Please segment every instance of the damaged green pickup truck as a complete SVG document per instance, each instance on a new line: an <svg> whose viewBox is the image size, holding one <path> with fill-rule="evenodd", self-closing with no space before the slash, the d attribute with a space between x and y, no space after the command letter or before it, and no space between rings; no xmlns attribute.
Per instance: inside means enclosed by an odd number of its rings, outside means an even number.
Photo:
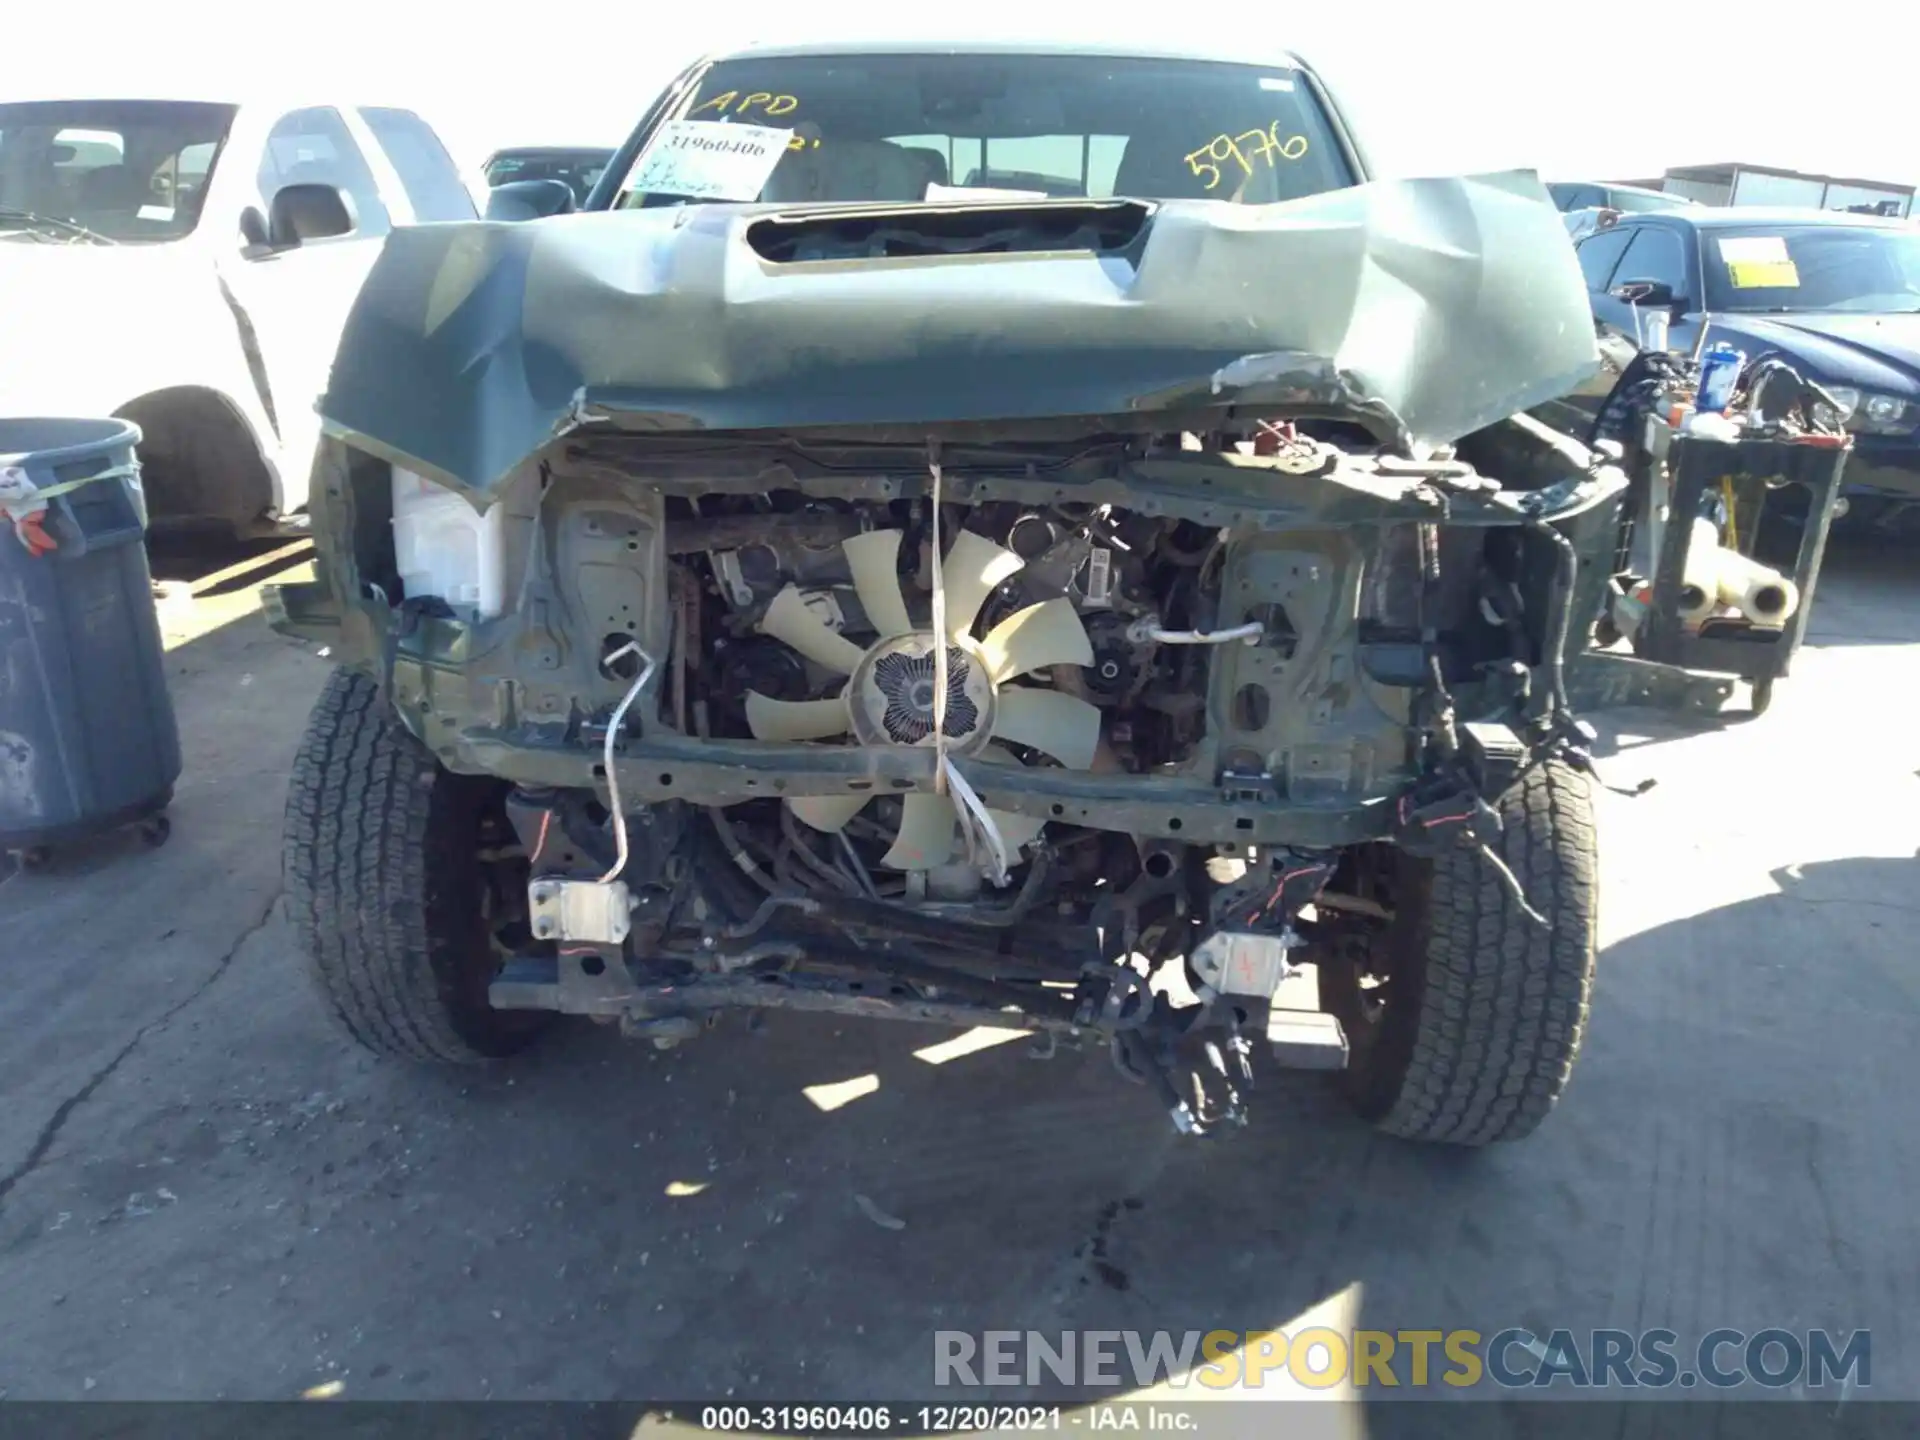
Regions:
<svg viewBox="0 0 1920 1440"><path fill-rule="evenodd" d="M313 495L319 578L270 597L279 628L332 645L339 659L295 764L285 859L294 928L340 1020L375 1051L451 1062L517 1051L556 1014L585 1014L666 1046L698 1035L727 1007L774 1007L942 1024L1015 1027L1099 1044L1191 1134L1243 1121L1255 1054L1337 1072L1361 1114L1399 1136L1476 1145L1529 1134L1566 1086L1588 1014L1597 891L1585 731L1567 704L1566 662L1588 644L1617 539L1623 474L1520 412L1570 390L1595 365L1592 320L1560 218L1531 174L1374 183L1335 105L1305 64L1156 53L969 47L759 49L693 67L658 100L579 214L396 230L357 305L333 374Z"/></svg>

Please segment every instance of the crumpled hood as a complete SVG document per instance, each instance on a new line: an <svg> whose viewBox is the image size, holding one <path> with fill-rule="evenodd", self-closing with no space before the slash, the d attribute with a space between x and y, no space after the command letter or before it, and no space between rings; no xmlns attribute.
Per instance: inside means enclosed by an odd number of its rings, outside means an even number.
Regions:
<svg viewBox="0 0 1920 1440"><path fill-rule="evenodd" d="M401 228L389 238L348 323L321 412L330 430L484 500L519 462L557 434L584 425L679 431L921 425L1069 417L1132 417L1232 404L1264 414L1351 412L1417 446L1441 444L1571 390L1598 365L1585 289L1560 217L1530 171L1378 183L1269 207L1181 201L1156 204L1125 254L1063 249L778 263L753 248L750 226L793 207L719 205ZM861 207L862 216L887 211L908 229L932 208ZM993 215L1018 224L1023 207L997 204Z"/></svg>

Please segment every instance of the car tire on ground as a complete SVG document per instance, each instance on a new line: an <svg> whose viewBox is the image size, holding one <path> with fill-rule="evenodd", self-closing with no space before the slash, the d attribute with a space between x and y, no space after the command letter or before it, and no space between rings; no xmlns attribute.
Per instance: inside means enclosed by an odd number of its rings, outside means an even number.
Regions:
<svg viewBox="0 0 1920 1440"><path fill-rule="evenodd" d="M1449 850L1430 862L1379 846L1373 861L1389 874L1382 890L1393 918L1371 943L1365 962L1328 968L1329 1006L1347 1029L1351 1054L1342 1081L1356 1110L1379 1129L1404 1138L1476 1147L1529 1135L1555 1106L1571 1075L1586 1024L1597 946L1596 834L1591 794L1585 777L1557 760L1531 766L1496 803L1505 827L1496 849L1550 929L1527 917L1487 859L1471 849Z"/></svg>
<svg viewBox="0 0 1920 1440"><path fill-rule="evenodd" d="M448 772L394 717L371 678L336 669L316 704L293 766L285 823L284 876L292 928L325 1000L346 1030L366 1048L383 1055L456 1064L503 1057L525 1048L549 1016L492 1010L487 988L500 963L491 917L513 906L515 875L494 855L515 850L503 810L504 782Z"/></svg>

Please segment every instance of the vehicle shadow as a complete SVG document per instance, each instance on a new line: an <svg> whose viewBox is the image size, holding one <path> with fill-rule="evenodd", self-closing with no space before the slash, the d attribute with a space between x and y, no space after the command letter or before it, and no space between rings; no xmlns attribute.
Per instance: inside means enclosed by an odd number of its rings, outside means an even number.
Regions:
<svg viewBox="0 0 1920 1440"><path fill-rule="evenodd" d="M1810 620L1806 646L1823 648L1920 643L1920 569L1913 561L1920 537L1888 535L1856 528L1836 530L1830 539Z"/></svg>
<svg viewBox="0 0 1920 1440"><path fill-rule="evenodd" d="M1136 1389L1122 1346L1118 1386L936 1384L937 1332L1146 1332L1368 1330L1674 1329L1686 1340L1721 1325L1897 1329L1920 1295L1897 1254L1920 1161L1920 1138L1903 1119L1920 1045L1904 912L1920 907L1920 861L1877 857L1806 867L1773 894L1623 939L1604 953L1587 1046L1569 1097L1534 1138L1481 1153L1419 1147L1376 1135L1353 1120L1320 1076L1266 1074L1249 1128L1213 1143L1178 1138L1145 1090L1121 1082L1101 1053L1032 1059L1024 1039L957 1054L944 1031L798 1015L728 1025L666 1054L575 1024L510 1068L453 1075L370 1061L339 1040L306 990L284 928L265 931L186 1022L155 1032L58 1177L12 1198L0 1239L20 1282L12 1340L25 1374L104 1374L119 1394L272 1396L341 1377L351 1398L636 1399L691 1401L1091 1401ZM1437 1352L1429 1387L1361 1388L1366 1434L1434 1433L1430 1416L1395 1401L1453 1395ZM1920 1375L1890 1345L1873 1372L1879 1395L1920 1395ZM210 1317L190 1356L176 1328L146 1322L163 1304ZM180 1198L133 1225L128 1200L156 1190ZM103 1304L133 1331L95 1335ZM1278 1373L1250 1397L1301 1392Z"/></svg>
<svg viewBox="0 0 1920 1440"><path fill-rule="evenodd" d="M1595 712L1580 712L1580 718L1592 726L1597 734L1590 751L1596 759L1607 759L1677 741L1718 734L1748 722L1753 718L1736 710L1726 715L1704 716L1682 716L1642 707L1624 707ZM1608 783L1616 783L1610 771L1605 777ZM1737 695L1735 704L1744 703Z"/></svg>
<svg viewBox="0 0 1920 1440"><path fill-rule="evenodd" d="M225 535L191 530L173 530L150 533L147 542L148 565L156 585L183 591L197 598L232 594L276 579L312 560L312 540L296 536L240 541Z"/></svg>
<svg viewBox="0 0 1920 1440"><path fill-rule="evenodd" d="M1266 1075L1250 1129L1213 1143L1178 1139L1144 1091L1119 1082L1101 1056L1035 1060L1020 1040L934 1064L918 1028L777 1019L756 1033L735 1025L659 1060L597 1045L551 1052L505 1088L494 1082L463 1099L511 1115L587 1114L616 1075L654 1098L641 1147L603 1151L589 1185L603 1195L629 1194L648 1296L685 1297L668 1347L630 1358L621 1394L681 1395L697 1372L703 1396L1087 1401L1115 1394L1095 1386L935 1387L934 1332L1205 1331L1499 1329L1673 1328L1689 1341L1717 1326L1897 1327L1920 1286L1872 1257L1899 1243L1907 1180L1920 1174L1920 1137L1899 1118L1914 1080L1920 997L1901 936L1920 906L1920 858L1875 856L1777 872L1778 892L1629 937L1606 951L1582 1068L1565 1104L1530 1141L1481 1153L1407 1145L1360 1127L1318 1076ZM551 1175L586 1178L588 1138L554 1136ZM1890 1353L1874 1376L1883 1394L1908 1393L1920 1377ZM1369 1415L1365 1434L1433 1433L1424 1418ZM1448 1390L1360 1391L1382 1405Z"/></svg>
<svg viewBox="0 0 1920 1440"><path fill-rule="evenodd" d="M1322 1076L1264 1072L1249 1128L1211 1143L1178 1138L1146 1090L1122 1082L1100 1051L1033 1059L1026 1039L968 1049L940 1030L818 1017L733 1018L689 1046L663 1053L572 1022L512 1066L447 1074L371 1060L340 1037L310 990L282 920L239 932L278 881L277 815L286 765L326 666L253 621L194 642L219 672L180 693L199 789L169 851L102 884L108 854L2 900L22 964L11 966L9 1098L72 1050L74 1005L130 1007L59 1105L35 1095L0 1194L0 1248L14 1280L0 1338L15 1396L75 1394L96 1379L99 1397L284 1398L338 1382L349 1399L1090 1401L1136 1387L936 1385L937 1332L1173 1332L1300 1330L1529 1330L1875 1327L1895 1338L1920 1301L1907 1253L1920 1144L1905 1112L1920 1072L1920 1000L1908 940L1920 877L1914 857L1861 857L1775 873L1777 891L1620 938L1604 952L1585 1055L1568 1099L1535 1138L1483 1153L1424 1148L1380 1137L1353 1120ZM1436 1433L1428 1408L1393 1403L1452 1389L1362 1389L1364 1434ZM1920 1399L1920 1373L1888 1343L1873 1374L1877 1394ZM211 978L188 995L167 978L187 940ZM1474 1433L1501 1433L1496 1413L1474 1406Z"/></svg>
<svg viewBox="0 0 1920 1440"><path fill-rule="evenodd" d="M219 634L236 625L252 624L264 629L259 607L261 586L305 577L313 557L311 542L299 538L236 542L229 538L188 531L159 533L149 537L148 556L156 609L170 664L188 674L202 673L205 661L195 650L217 649Z"/></svg>

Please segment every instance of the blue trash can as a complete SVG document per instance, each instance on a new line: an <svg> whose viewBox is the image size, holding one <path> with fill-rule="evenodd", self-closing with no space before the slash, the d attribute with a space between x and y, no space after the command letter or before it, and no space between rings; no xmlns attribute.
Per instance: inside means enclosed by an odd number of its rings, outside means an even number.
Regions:
<svg viewBox="0 0 1920 1440"><path fill-rule="evenodd" d="M177 724L164 675L164 655L145 550L146 510L135 451L142 437L137 425L116 419L0 418L0 848L31 864L45 860L52 847L118 828L138 826L149 843L163 842L169 830L165 813L182 766Z"/></svg>

